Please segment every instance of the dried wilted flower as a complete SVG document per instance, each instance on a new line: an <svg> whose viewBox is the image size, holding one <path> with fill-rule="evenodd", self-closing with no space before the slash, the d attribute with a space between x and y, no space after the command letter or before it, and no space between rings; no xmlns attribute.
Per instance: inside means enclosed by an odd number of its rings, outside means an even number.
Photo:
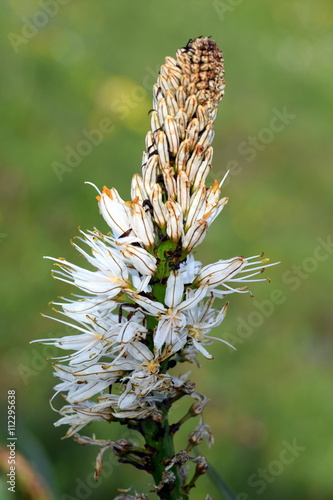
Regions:
<svg viewBox="0 0 333 500"><path fill-rule="evenodd" d="M229 200L221 195L222 182L215 181L208 188L205 183L210 172L213 153L211 145L214 135L213 123L217 113L217 107L224 94L224 68L222 55L215 42L208 38L197 38L178 51L175 58L167 57L153 89L153 110L151 114L151 128L146 137L146 149L143 155L142 175L133 175L130 201L124 201L115 188L103 188L97 199L101 213L112 231L108 236L96 231L81 232L79 240L87 250L77 243L73 244L95 270L88 270L62 259L55 259L55 277L73 285L85 294L56 304L71 321L57 320L77 330L78 334L58 339L45 339L41 341L74 352L54 360L55 376L61 381L55 386L56 394L63 393L67 403L59 412L61 417L55 425L66 424L70 426L66 436L72 436L93 420L129 422L145 436L147 451L127 450L127 461L138 467L137 459L145 455L147 467L153 475L161 498L169 498L172 492L183 498L194 484L194 479L186 486L178 469L182 466L173 450L172 434L165 436L169 428L167 414L172 402L185 394L197 395L188 389L188 380L172 377L167 368L183 360L194 360L198 351L210 358L205 346L211 342L210 330L222 322L227 309L227 303L220 309L212 308L215 298L223 298L234 292L245 292L244 283L258 280L252 278L263 271L262 255L246 258L240 256L203 266L191 253L204 238L209 227ZM210 428L202 423L190 437L191 446L201 442L205 435L212 442ZM195 478L207 469L203 459L198 464ZM200 412L189 412L187 416L201 415L204 404L199 396ZM163 459L169 459L169 465L161 466ZM111 391L115 383L118 390ZM132 498L125 495L117 498ZM156 450L149 455L148 450Z"/></svg>

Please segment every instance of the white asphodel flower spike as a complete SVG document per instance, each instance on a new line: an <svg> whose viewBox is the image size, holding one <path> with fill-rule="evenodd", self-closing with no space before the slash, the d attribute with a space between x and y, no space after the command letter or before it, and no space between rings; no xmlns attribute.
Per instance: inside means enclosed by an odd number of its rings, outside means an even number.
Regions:
<svg viewBox="0 0 333 500"><path fill-rule="evenodd" d="M61 393L67 404L57 412L62 416L55 425L69 425L66 437L73 436L79 442L99 444L106 441L77 436L80 430L93 421L121 421L142 432L147 447L136 454L137 447L120 445L122 459L155 472L156 492L163 498L187 498L191 486L183 484L179 454L172 456L174 427L168 424L168 411L173 402L188 394L196 400L182 421L200 414L208 399L194 392L194 384L183 377L173 377L168 370L180 361L196 362L198 352L209 360L213 357L205 348L215 339L233 347L221 338L212 337L209 332L223 322L228 306L225 302L218 308L213 308L214 299L223 299L233 293L248 293L248 283L267 280L255 277L272 264L260 254L249 258L237 256L206 265L194 259L193 252L204 239L211 226L228 202L228 198L222 194L225 175L221 181L215 180L207 187L206 182L212 169L214 126L218 105L224 95L224 63L221 51L211 38L198 37L177 51L175 58L167 57L159 72L153 91L153 109L150 114L151 129L146 135L141 174L134 174L129 191L130 199L125 201L115 188L96 188L99 211L111 230L107 235L97 230L82 232L72 245L87 262L88 268L60 259L51 258L56 266L54 277L79 289L79 294L54 304L69 321L53 318L71 330L70 334L61 338L41 339L41 343L59 348L60 355L54 358L53 365L58 381L52 401ZM201 416L200 424L190 438L188 450L206 434L212 440ZM166 446L164 456L162 446Z"/></svg>

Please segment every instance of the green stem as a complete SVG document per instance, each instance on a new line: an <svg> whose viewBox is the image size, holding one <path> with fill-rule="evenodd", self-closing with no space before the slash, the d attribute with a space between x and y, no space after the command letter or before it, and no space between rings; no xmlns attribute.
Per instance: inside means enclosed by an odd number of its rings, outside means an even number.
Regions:
<svg viewBox="0 0 333 500"><path fill-rule="evenodd" d="M155 422L149 418L141 422L140 429L145 439L147 447L152 450L154 454L150 459L151 469L151 473L154 479L156 486L160 485L166 467L168 463L175 455L173 436L170 432L170 427L168 417L169 405L162 405L160 408L163 414L163 420L160 422ZM182 261L185 257L185 253L181 251L177 252L178 243L167 240L156 246L154 253L157 259L157 271L155 275L155 282L152 287L152 294L155 299L161 303L164 303L166 285L166 281L177 262L177 260ZM158 493L159 497L164 500L183 500L188 499L188 495L184 493L179 466L177 464L169 470L175 475L175 482L162 485ZM147 328L150 333L147 338L149 348L154 351L153 337L158 321L155 317L147 315ZM168 358L161 364L160 373L165 373L168 365Z"/></svg>
<svg viewBox="0 0 333 500"><path fill-rule="evenodd" d="M164 416L162 422L155 422L150 419L142 422L141 428L147 444L151 449L155 450L156 454L151 459L152 471L151 473L154 479L156 485L159 485L162 479L163 473L168 462L168 459L174 458L175 452L173 438L169 431L168 410L166 407L160 409ZM179 466L174 466L169 470L175 474L175 482L170 485L165 485L158 494L162 500L188 500L188 495L183 492L183 487L180 474Z"/></svg>

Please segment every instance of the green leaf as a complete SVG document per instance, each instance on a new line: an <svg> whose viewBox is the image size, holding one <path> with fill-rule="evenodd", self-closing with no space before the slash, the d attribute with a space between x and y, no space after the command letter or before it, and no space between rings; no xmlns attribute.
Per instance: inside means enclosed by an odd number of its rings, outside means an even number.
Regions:
<svg viewBox="0 0 333 500"><path fill-rule="evenodd" d="M225 499L228 500L237 500L236 497L230 489L224 480L213 467L209 464L209 466L207 472L208 476L219 492L223 494Z"/></svg>
<svg viewBox="0 0 333 500"><path fill-rule="evenodd" d="M208 467L207 474L211 481L219 492L222 494L225 499L226 500L237 500L236 496L234 494L230 489L224 480L221 476L211 464L208 464ZM198 449L196 448L193 450L196 456L200 454Z"/></svg>

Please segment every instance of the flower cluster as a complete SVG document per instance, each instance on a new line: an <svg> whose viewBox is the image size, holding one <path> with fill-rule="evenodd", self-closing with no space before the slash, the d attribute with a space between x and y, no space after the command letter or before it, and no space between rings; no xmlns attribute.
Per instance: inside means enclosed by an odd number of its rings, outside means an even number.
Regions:
<svg viewBox="0 0 333 500"><path fill-rule="evenodd" d="M154 92L151 128L146 137L146 149L143 155L142 175L133 175L130 201L124 201L115 188L104 188L97 198L101 214L112 231L106 236L96 231L83 232L73 245L89 263L90 269L82 268L63 259L55 259L55 277L73 285L82 292L70 299L56 304L70 321L57 319L76 330L77 334L57 339L41 340L71 353L54 360L55 376L61 381L55 386L56 393L65 394L66 404L60 411L61 418L55 425L66 424L70 426L67 436L73 435L92 420L144 419L148 417L156 421L160 419L159 403L168 398L174 398L187 381L169 375L168 368L179 361L194 360L198 351L210 359L206 346L212 342L211 329L221 323L227 310L227 302L221 309L212 307L216 298L223 298L234 292L247 292L246 282L257 281L254 276L262 272L265 262L260 255L249 258L239 256L204 266L194 258L192 252L203 240L209 227L229 200L221 195L222 182L215 181L208 188L205 182L210 171L213 153L212 144L217 106L224 94L224 71L222 53L210 38L197 38L178 51L175 58L167 57L160 70Z"/></svg>

